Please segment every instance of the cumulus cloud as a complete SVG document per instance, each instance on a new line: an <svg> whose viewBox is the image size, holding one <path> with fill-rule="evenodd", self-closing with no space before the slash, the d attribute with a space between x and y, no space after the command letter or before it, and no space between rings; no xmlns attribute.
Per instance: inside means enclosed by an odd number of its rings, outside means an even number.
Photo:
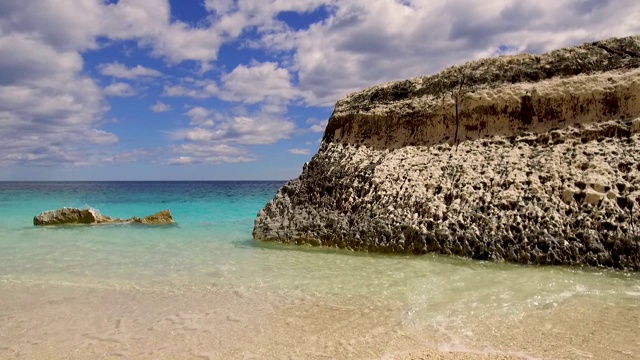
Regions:
<svg viewBox="0 0 640 360"><path fill-rule="evenodd" d="M308 155L310 154L310 150L308 149L297 149L293 148L295 149L289 149L288 152L295 155Z"/></svg>
<svg viewBox="0 0 640 360"><path fill-rule="evenodd" d="M201 107L194 107L185 114L191 118L190 125L194 126L205 127L211 127L215 125L214 118L222 119L221 115L212 110Z"/></svg>
<svg viewBox="0 0 640 360"><path fill-rule="evenodd" d="M233 37L239 36L244 29L254 27L261 31L266 31L274 29L281 29L287 26L276 18L278 14L285 11L301 13L308 13L320 7L329 5L336 0L263 0L258 2L252 1L212 0L204 0L205 8L214 13L216 21L216 27L223 33Z"/></svg>
<svg viewBox="0 0 640 360"><path fill-rule="evenodd" d="M41 43L46 44L58 52L74 52L89 49L97 48L96 36L101 32L101 18L103 14L103 7L100 2L89 0L80 0L74 1L64 0L60 1L40 0L34 0L26 2L21 0L3 0L0 5L0 26L3 36L10 34L24 34L29 36Z"/></svg>
<svg viewBox="0 0 640 360"><path fill-rule="evenodd" d="M133 96L137 93L129 84L121 82L117 82L107 86L104 90L104 94L108 96L119 97L128 97Z"/></svg>
<svg viewBox="0 0 640 360"><path fill-rule="evenodd" d="M240 146L234 146L226 144L192 143L187 143L171 147L174 152L180 154L189 154L187 155L181 155L170 159L169 164L175 165L198 164L203 163L207 164L228 163L239 163L256 161L258 157L245 148Z"/></svg>
<svg viewBox="0 0 640 360"><path fill-rule="evenodd" d="M171 110L172 109L171 106L162 102L159 101L152 105L150 109L154 112L159 113L163 112L167 112Z"/></svg>
<svg viewBox="0 0 640 360"><path fill-rule="evenodd" d="M111 155L106 155L102 157L102 161L106 163L130 163L135 162L148 157L162 150L160 149L134 149L136 150L126 151Z"/></svg>
<svg viewBox="0 0 640 360"><path fill-rule="evenodd" d="M122 64L117 62L113 62L115 63L103 64L98 67L100 72L102 75L111 76L116 78L129 79L135 79L141 77L158 77L163 74L159 71L138 65L132 68L129 68Z"/></svg>
<svg viewBox="0 0 640 360"><path fill-rule="evenodd" d="M239 65L230 73L221 75L220 84L213 80L207 80L188 82L178 85L165 86L163 95L174 97L189 97L197 99L216 97L226 101L250 104L263 103L263 110L272 113L283 112L283 108L292 100L301 96L292 83L292 76L288 69L280 67L274 62L266 62L262 63L254 62L249 65Z"/></svg>
<svg viewBox="0 0 640 360"><path fill-rule="evenodd" d="M178 156L180 157L175 157L170 159L168 162L169 164L174 165L179 165L190 164L194 163L194 159L188 156Z"/></svg>
<svg viewBox="0 0 640 360"><path fill-rule="evenodd" d="M640 33L640 3L632 0L606 1L578 0L543 0L533 3L510 0L475 1L465 0L418 0L406 1L384 0L346 0L338 2L327 2L330 13L328 17L304 29L276 28L263 32L259 42L264 49L276 49L293 53L291 69L297 73L299 81L298 87L308 104L330 106L339 98L350 92L382 82L434 73L447 66L489 55L497 55L504 46L519 51L539 53L562 47L614 36L625 36Z"/></svg>
<svg viewBox="0 0 640 360"><path fill-rule="evenodd" d="M248 149L247 145L269 145L288 138L295 133L297 129L294 122L265 113L245 113L245 115L225 115L203 107L194 107L185 114L191 119L190 124L193 127L174 130L168 133L169 138L175 141L184 142L180 145L172 146L172 151L191 158L191 163L247 162L256 160L260 157Z"/></svg>
<svg viewBox="0 0 640 360"><path fill-rule="evenodd" d="M82 52L99 49L99 38L113 41L130 40L171 64L189 60L200 62L203 70L207 70L216 59L222 42L231 40L241 32L228 30L229 20L218 19L202 26L193 26L172 18L168 0L121 0L116 3L92 0L30 0L3 0L0 4L0 128L4 140L0 145L0 164L30 163L41 164L60 162L75 164L90 158L99 159L101 154L86 144L90 143L104 145L116 142L118 137L100 129L108 107L105 96L132 96L136 92L128 83L116 82L101 89L83 70ZM98 67L103 75L124 79L161 76L160 72L139 65L131 68L116 62Z"/></svg>
<svg viewBox="0 0 640 360"><path fill-rule="evenodd" d="M305 122L310 125L312 125L309 127L309 131L314 132L324 132L325 129L328 123L328 120L325 120L321 121L314 118L310 118Z"/></svg>
<svg viewBox="0 0 640 360"><path fill-rule="evenodd" d="M92 158L91 145L113 144L118 141L118 136L98 129L101 124L101 119L107 108L101 88L90 78L82 74L83 60L77 52L61 50L29 34L14 32L6 29L7 18L0 15L0 130L3 140L0 144L0 165L23 164L47 165L64 164L74 165L83 163ZM13 3L3 3L4 10Z"/></svg>
<svg viewBox="0 0 640 360"><path fill-rule="evenodd" d="M296 131L296 124L285 117L289 105L330 106L346 93L386 81L434 73L445 67L481 57L521 52L541 53L553 49L614 36L625 36L640 33L640 3L635 0L540 0L536 2L513 0L474 1L470 0L268 0L261 1L211 0L200 1L210 15L197 24L186 23L173 16L169 0L120 0L116 2L92 0L2 0L0 4L0 132L4 136L0 146L0 164L30 163L45 164L56 162L78 164L101 157L89 144L105 146L117 142L119 137L102 129L109 96L132 96L137 92L129 83L118 81L101 88L84 70L83 54L114 42L128 41L163 61L169 67L184 61L200 63L200 72L192 79L163 78L163 95L199 99L217 98L224 101L260 108L261 112L233 116L222 115L204 107L187 107L191 127L173 131L185 144L171 148L177 155L175 162L251 161L257 158L245 146L270 144L292 136ZM117 61L97 67L102 75L127 80L161 77L160 71L138 65L129 67ZM214 66L222 45L234 43L231 47L248 47L261 51L258 60L231 64L229 68ZM301 27L286 24L280 15L284 12L310 14L320 8L325 16ZM322 132L327 122L314 120L301 131ZM159 102L152 106L151 111L168 111L168 105ZM228 145L235 153L223 148L217 145Z"/></svg>
<svg viewBox="0 0 640 360"><path fill-rule="evenodd" d="M208 63L217 58L219 48L225 39L214 27L194 27L177 20L172 21L169 2L165 0L122 0L114 4L99 4L102 16L99 22L102 26L99 30L100 34L114 40L137 40L140 46L151 48L153 55L164 58L173 64L188 60L194 60L202 62L203 66L208 67Z"/></svg>
<svg viewBox="0 0 640 360"><path fill-rule="evenodd" d="M210 141L233 142L241 144L261 145L272 144L280 140L288 138L296 129L295 124L291 121L279 119L272 119L256 115L255 117L241 116L235 116L211 128L206 128L196 127L187 131L184 138L190 141Z"/></svg>
<svg viewBox="0 0 640 360"><path fill-rule="evenodd" d="M224 89L220 96L225 100L234 101L241 101L250 104L266 101L272 103L285 103L296 96L296 91L291 83L291 76L288 70L283 68L279 68L277 64L273 62L267 62L263 63L254 63L249 66L239 65L230 73L222 76L222 81L224 84Z"/></svg>
<svg viewBox="0 0 640 360"><path fill-rule="evenodd" d="M202 80L192 81L194 80L187 81L183 80L181 84L173 85L165 85L164 87L163 96L174 97L188 97L196 99L204 99L214 97L220 95L220 90L215 80Z"/></svg>

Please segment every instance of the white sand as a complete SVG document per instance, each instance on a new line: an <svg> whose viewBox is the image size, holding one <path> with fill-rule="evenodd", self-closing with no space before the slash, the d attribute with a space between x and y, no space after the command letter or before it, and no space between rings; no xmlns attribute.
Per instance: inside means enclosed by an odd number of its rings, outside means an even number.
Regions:
<svg viewBox="0 0 640 360"><path fill-rule="evenodd" d="M460 323L451 322L440 328L403 323L402 317L407 310L401 303L370 302L366 299L337 299L290 291L279 293L265 290L223 289L215 287L172 289L156 289L93 287L67 284L21 283L0 283L0 358L49 359L360 359L514 359L522 358L603 359L635 359L640 355L640 327L640 307L590 304L577 301L539 309L522 317L470 319Z"/></svg>

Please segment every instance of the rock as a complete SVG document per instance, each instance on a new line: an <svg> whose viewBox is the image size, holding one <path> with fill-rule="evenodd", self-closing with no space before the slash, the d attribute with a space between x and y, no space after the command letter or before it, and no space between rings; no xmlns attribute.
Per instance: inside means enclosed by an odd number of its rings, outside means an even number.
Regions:
<svg viewBox="0 0 640 360"><path fill-rule="evenodd" d="M571 204L573 201L574 203L574 196L576 192L576 191L573 190L568 188L565 188L562 193L562 199L566 202L564 203Z"/></svg>
<svg viewBox="0 0 640 360"><path fill-rule="evenodd" d="M378 85L340 98L329 120L318 152L304 168L301 175L287 183L256 217L253 234L255 240L340 247L359 251L424 253L430 251L479 259L506 260L521 263L589 265L640 270L640 225L640 211L634 211L640 183L640 43L639 36L590 43L541 55L521 55L479 60L446 69L439 74Z"/></svg>
<svg viewBox="0 0 640 360"><path fill-rule="evenodd" d="M600 192L591 189L587 189L585 192L586 196L584 201L589 204L595 206L599 205L602 200L603 200L604 196L604 194Z"/></svg>
<svg viewBox="0 0 640 360"><path fill-rule="evenodd" d="M168 210L164 210L155 214L142 218L132 218L131 221L136 223L147 224L161 225L170 224L175 224L175 222L170 211Z"/></svg>
<svg viewBox="0 0 640 360"><path fill-rule="evenodd" d="M142 218L134 217L128 220L116 219L100 214L99 210L88 208L89 209L68 208L66 207L61 209L48 211L42 213L34 217L33 222L35 226L54 225L92 224L134 223L149 224L175 224L170 210L164 210L155 214Z"/></svg>
<svg viewBox="0 0 640 360"><path fill-rule="evenodd" d="M631 126L631 132L635 134L640 132L640 118L633 120Z"/></svg>
<svg viewBox="0 0 640 360"><path fill-rule="evenodd" d="M34 225L53 225L76 224L88 224L99 223L103 218L97 210L93 209L86 209L68 208L66 207L61 209L48 211L41 213L33 218Z"/></svg>

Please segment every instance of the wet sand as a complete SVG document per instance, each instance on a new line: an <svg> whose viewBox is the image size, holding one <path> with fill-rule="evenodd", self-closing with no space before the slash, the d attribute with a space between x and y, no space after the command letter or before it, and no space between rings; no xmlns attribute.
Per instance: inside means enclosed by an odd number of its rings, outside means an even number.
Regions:
<svg viewBox="0 0 640 360"><path fill-rule="evenodd" d="M410 308L401 302L386 302L368 298L326 295L287 290L231 288L217 285L173 287L142 287L137 283L93 286L84 284L6 281L0 283L0 359L360 359L585 359L640 359L640 300L619 304L572 300L508 317L486 315L476 318L472 312L464 314L430 314L432 319L418 322L407 320Z"/></svg>

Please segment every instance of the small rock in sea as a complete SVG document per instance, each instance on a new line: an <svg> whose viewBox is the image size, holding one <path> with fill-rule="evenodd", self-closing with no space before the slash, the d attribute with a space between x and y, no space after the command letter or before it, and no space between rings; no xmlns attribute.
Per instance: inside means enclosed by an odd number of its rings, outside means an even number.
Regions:
<svg viewBox="0 0 640 360"><path fill-rule="evenodd" d="M69 208L65 207L57 210L46 211L34 217L33 222L35 226L56 225L89 224L102 224L125 223L135 223L161 225L168 224L176 224L169 210L164 210L149 216L141 218L136 217L126 220L118 218L115 219L101 214L98 210L89 208L87 209Z"/></svg>
<svg viewBox="0 0 640 360"><path fill-rule="evenodd" d="M174 224L175 222L170 211L168 210L164 210L154 214L143 218L139 218L135 217L129 220L130 221L143 224L153 224L157 225L168 224Z"/></svg>
<svg viewBox="0 0 640 360"><path fill-rule="evenodd" d="M96 209L81 209L65 207L61 209L48 211L42 213L34 217L33 221L35 226L44 225L80 224L88 224L99 223L103 217Z"/></svg>

